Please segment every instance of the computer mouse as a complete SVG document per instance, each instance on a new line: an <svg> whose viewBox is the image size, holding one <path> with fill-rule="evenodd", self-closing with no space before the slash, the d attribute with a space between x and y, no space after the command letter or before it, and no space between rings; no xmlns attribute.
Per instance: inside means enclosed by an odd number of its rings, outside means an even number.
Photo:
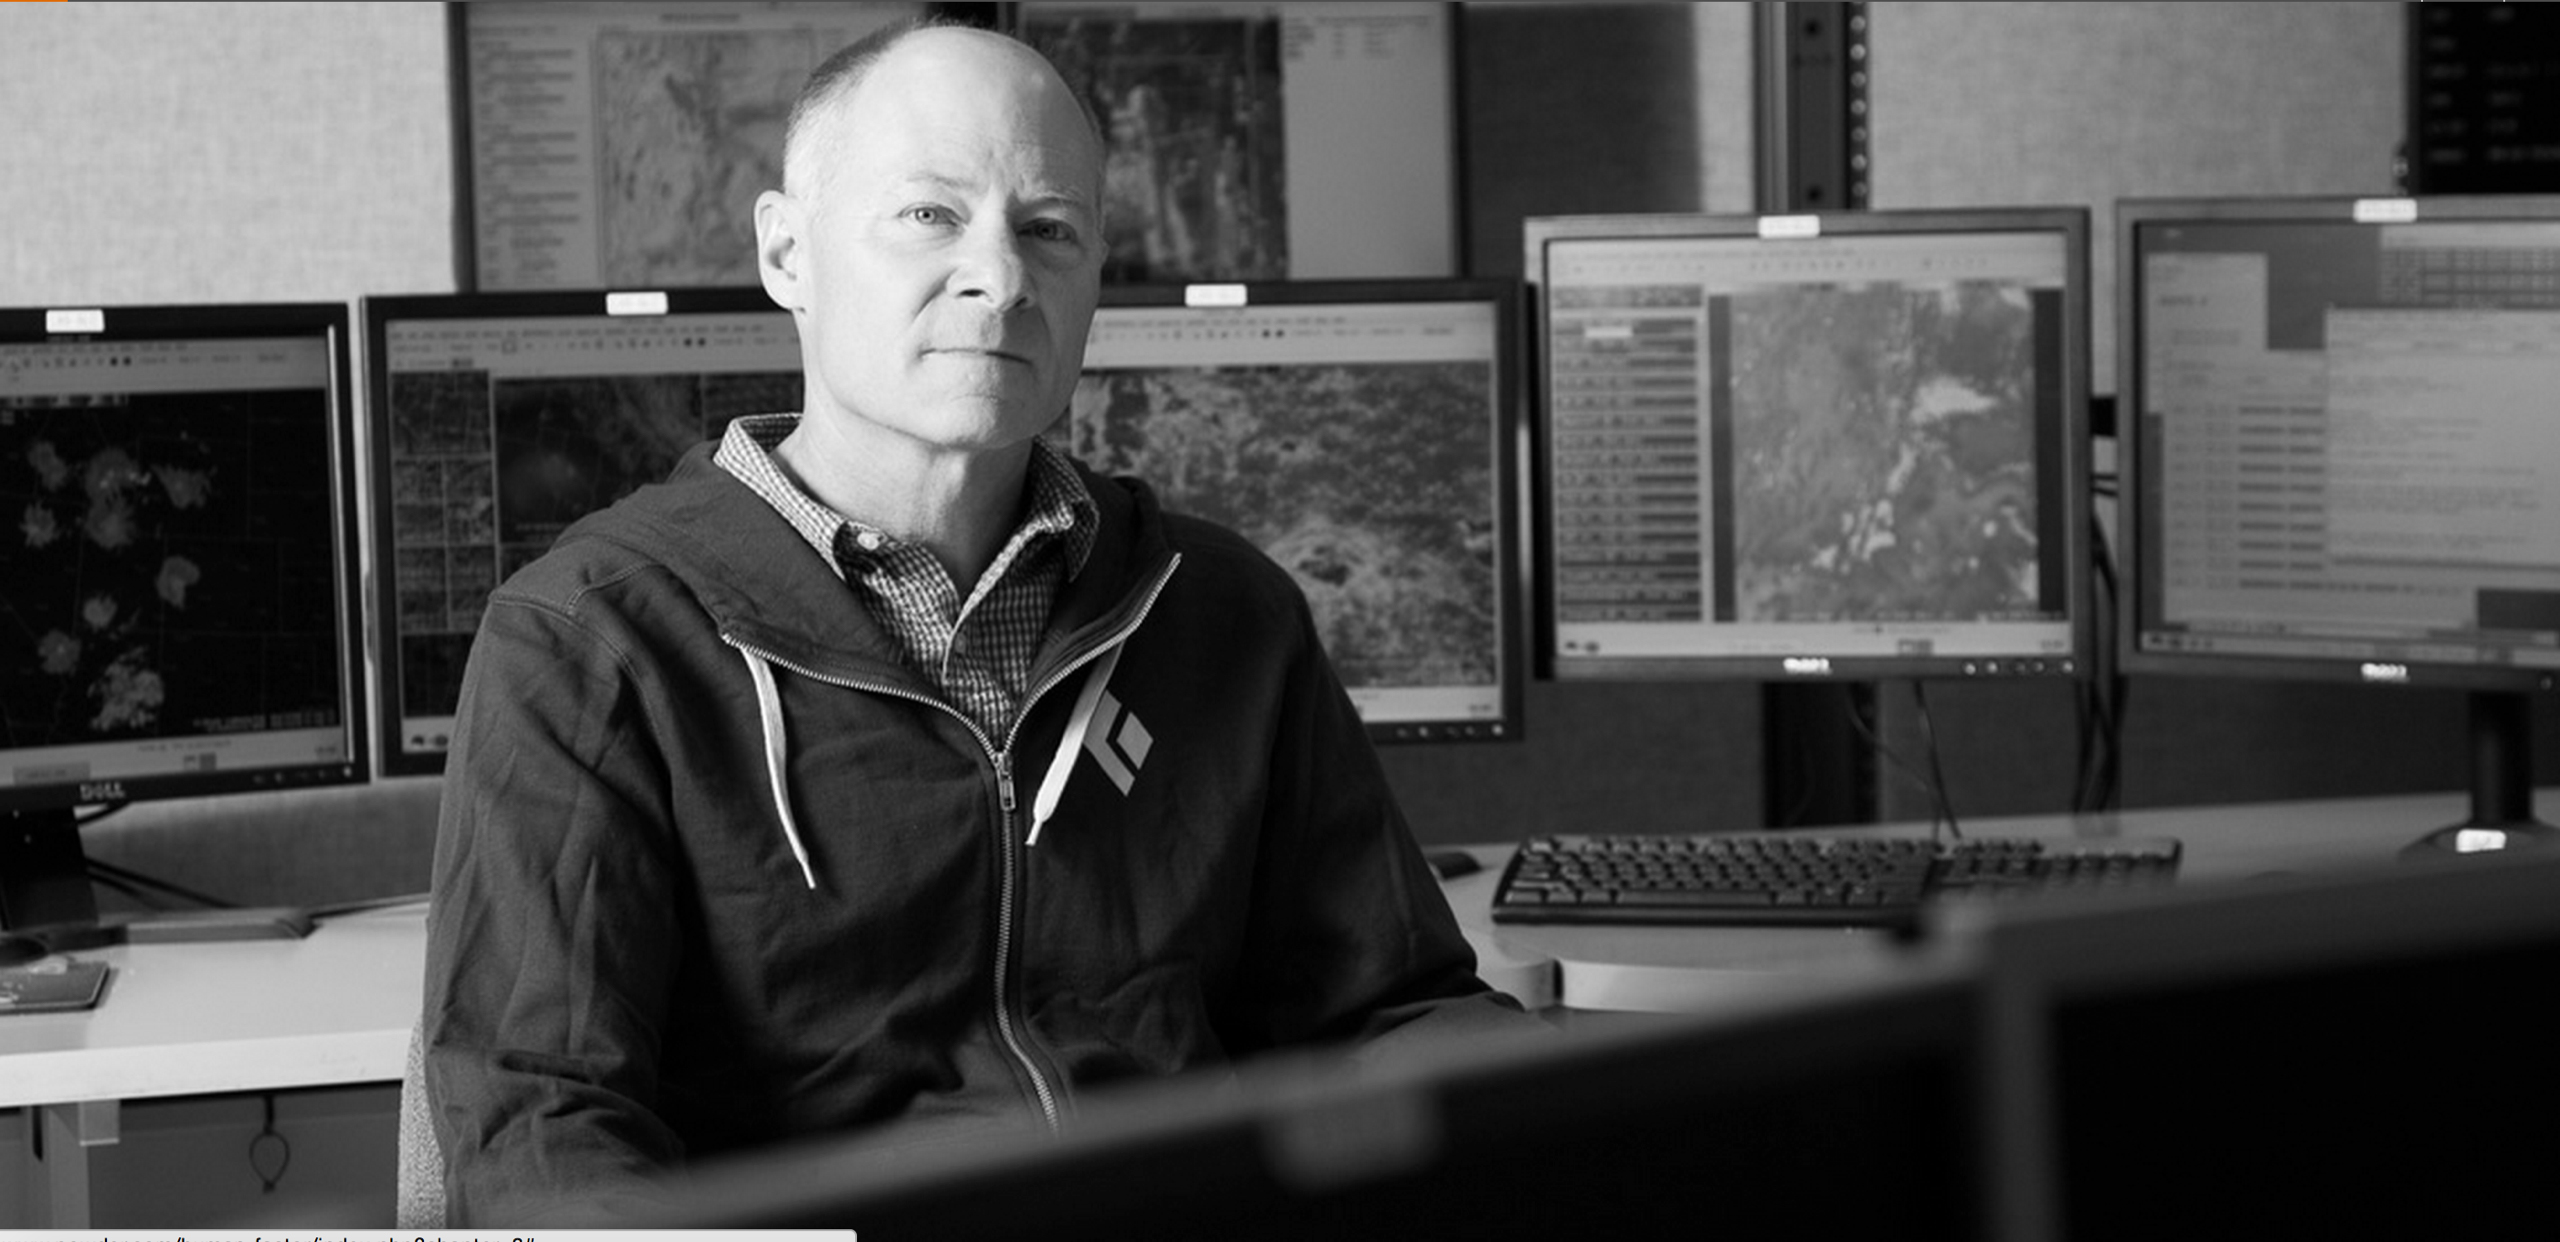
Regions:
<svg viewBox="0 0 2560 1242"><path fill-rule="evenodd" d="M0 933L0 967L19 965L42 959L50 953L50 947L43 941L35 937L23 935Z"/></svg>
<svg viewBox="0 0 2560 1242"><path fill-rule="evenodd" d="M1425 858L1437 878L1444 881L1474 872L1480 868L1480 863L1473 855L1462 849L1431 851Z"/></svg>

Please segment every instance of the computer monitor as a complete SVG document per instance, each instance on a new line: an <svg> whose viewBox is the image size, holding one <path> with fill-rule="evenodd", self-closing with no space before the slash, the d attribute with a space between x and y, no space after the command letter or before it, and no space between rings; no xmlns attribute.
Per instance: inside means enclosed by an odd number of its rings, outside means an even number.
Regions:
<svg viewBox="0 0 2560 1242"><path fill-rule="evenodd" d="M1932 938L1979 971L1983 1001L1982 1096L1992 1242L2090 1242L2209 1234L2222 1237L2407 1237L2493 1234L2549 1213L2542 1175L2560 1083L2539 1060L2548 982L2560 969L2560 850L2377 866L2340 873L2187 885L2069 905L1987 903L1949 908Z"/></svg>
<svg viewBox="0 0 2560 1242"><path fill-rule="evenodd" d="M1428 1067L1410 1060L1359 1075L1314 1062L1247 1065L1236 1075L1111 1088L1087 1094L1061 1137L1023 1135L893 1160L862 1139L791 1149L704 1169L657 1228L851 1228L866 1242L951 1238L1132 1239L1465 1238L1863 1237L1976 1239L1985 1218L1972 1060L1978 1007L1971 985L1955 976L1917 971L1719 1011L1581 1028L1551 1038L1450 1046Z"/></svg>
<svg viewBox="0 0 2560 1242"><path fill-rule="evenodd" d="M79 834L81 809L142 801L356 783L368 779L359 524L346 306L340 303L0 309L0 506L16 529L0 543L0 814L0 928L63 949L139 935L142 923L101 920Z"/></svg>
<svg viewBox="0 0 2560 1242"><path fill-rule="evenodd" d="M1435 0L1326 4L1268 0L1203 0L1150 4L1084 0L1003 5L1007 28L1051 61L1108 133L1104 187L1105 280L1120 283L1451 277L1462 274L1464 197L1460 160L1460 6Z"/></svg>
<svg viewBox="0 0 2560 1242"><path fill-rule="evenodd" d="M756 278L752 216L758 192L781 185L782 132L791 106L812 71L833 52L894 22L926 16L992 26L1007 4L863 0L469 0L445 5L452 123L458 289L487 292L753 284Z"/></svg>
<svg viewBox="0 0 2560 1242"><path fill-rule="evenodd" d="M1535 332L1540 669L1559 679L1725 678L1780 683L1887 678L2072 679L2083 673L2093 632L2087 583L2087 212L2077 208L1782 215L1630 215L1530 218L1523 226Z"/></svg>
<svg viewBox="0 0 2560 1242"><path fill-rule="evenodd" d="M1076 455L1097 470L1145 479L1168 509L1211 519L1243 533L1292 573L1307 596L1327 652L1375 741L1493 741L1519 738L1525 671L1519 463L1525 424L1517 388L1518 289L1515 282L1417 279L1105 287L1063 434Z"/></svg>
<svg viewBox="0 0 2560 1242"><path fill-rule="evenodd" d="M2122 664L2126 672L2314 680L2392 688L2439 687L2468 692L2472 709L2472 815L2421 840L2416 851L2500 848L2552 835L2533 817L2530 730L2532 697L2560 690L2560 392L2560 197L2395 199L2130 200L2118 205L2122 517Z"/></svg>
<svg viewBox="0 0 2560 1242"><path fill-rule="evenodd" d="M373 467L382 769L395 776L440 773L449 747L464 664L489 594L506 576L545 551L570 522L668 474L681 454L743 414L800 411L802 387L798 338L792 319L757 287L369 297L362 302Z"/></svg>

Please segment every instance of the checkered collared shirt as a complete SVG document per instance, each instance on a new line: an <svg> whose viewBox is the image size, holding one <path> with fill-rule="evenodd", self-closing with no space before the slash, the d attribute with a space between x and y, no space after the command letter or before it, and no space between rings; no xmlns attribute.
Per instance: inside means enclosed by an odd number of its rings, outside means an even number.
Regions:
<svg viewBox="0 0 2560 1242"><path fill-rule="evenodd" d="M947 571L930 551L848 519L809 496L777 463L772 452L795 428L799 414L744 416L731 423L713 459L774 507L842 577L916 667L999 746L1019 709L1050 608L1060 588L1084 567L1097 535L1098 507L1072 466L1045 442L1034 442L1028 474L1029 500L1024 518L965 601Z"/></svg>

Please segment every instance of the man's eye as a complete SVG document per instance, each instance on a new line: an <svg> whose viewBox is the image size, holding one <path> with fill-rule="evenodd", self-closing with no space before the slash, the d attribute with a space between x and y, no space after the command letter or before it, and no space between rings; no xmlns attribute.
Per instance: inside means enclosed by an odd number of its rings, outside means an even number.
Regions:
<svg viewBox="0 0 2560 1242"><path fill-rule="evenodd" d="M937 205L923 204L910 207L903 213L906 218L919 224L936 225L945 225L953 223L957 216L947 208Z"/></svg>
<svg viewBox="0 0 2560 1242"><path fill-rule="evenodd" d="M1032 221L1025 230L1033 237L1044 242L1072 243L1077 238L1076 229L1064 221L1044 219Z"/></svg>

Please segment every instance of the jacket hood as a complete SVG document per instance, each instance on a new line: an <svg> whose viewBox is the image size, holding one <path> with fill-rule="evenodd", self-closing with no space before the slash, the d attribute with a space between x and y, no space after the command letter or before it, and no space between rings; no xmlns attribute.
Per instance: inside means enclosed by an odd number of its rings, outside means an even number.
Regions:
<svg viewBox="0 0 2560 1242"><path fill-rule="evenodd" d="M818 555L792 526L764 500L711 459L716 443L708 441L687 452L665 482L643 487L616 504L582 519L563 532L555 547L589 539L613 545L629 555L608 560L656 563L684 583L726 637L773 653L794 665L851 676L878 677L892 672L927 690L904 666L897 646L833 573L809 574L804 558ZM1069 459L1097 503L1100 529L1087 563L1065 587L1054 608L1051 629L1069 650L1086 631L1111 623L1138 585L1158 574L1174 555L1164 516L1151 489L1139 479L1102 476ZM1038 662L1045 667L1060 651L1044 649Z"/></svg>

